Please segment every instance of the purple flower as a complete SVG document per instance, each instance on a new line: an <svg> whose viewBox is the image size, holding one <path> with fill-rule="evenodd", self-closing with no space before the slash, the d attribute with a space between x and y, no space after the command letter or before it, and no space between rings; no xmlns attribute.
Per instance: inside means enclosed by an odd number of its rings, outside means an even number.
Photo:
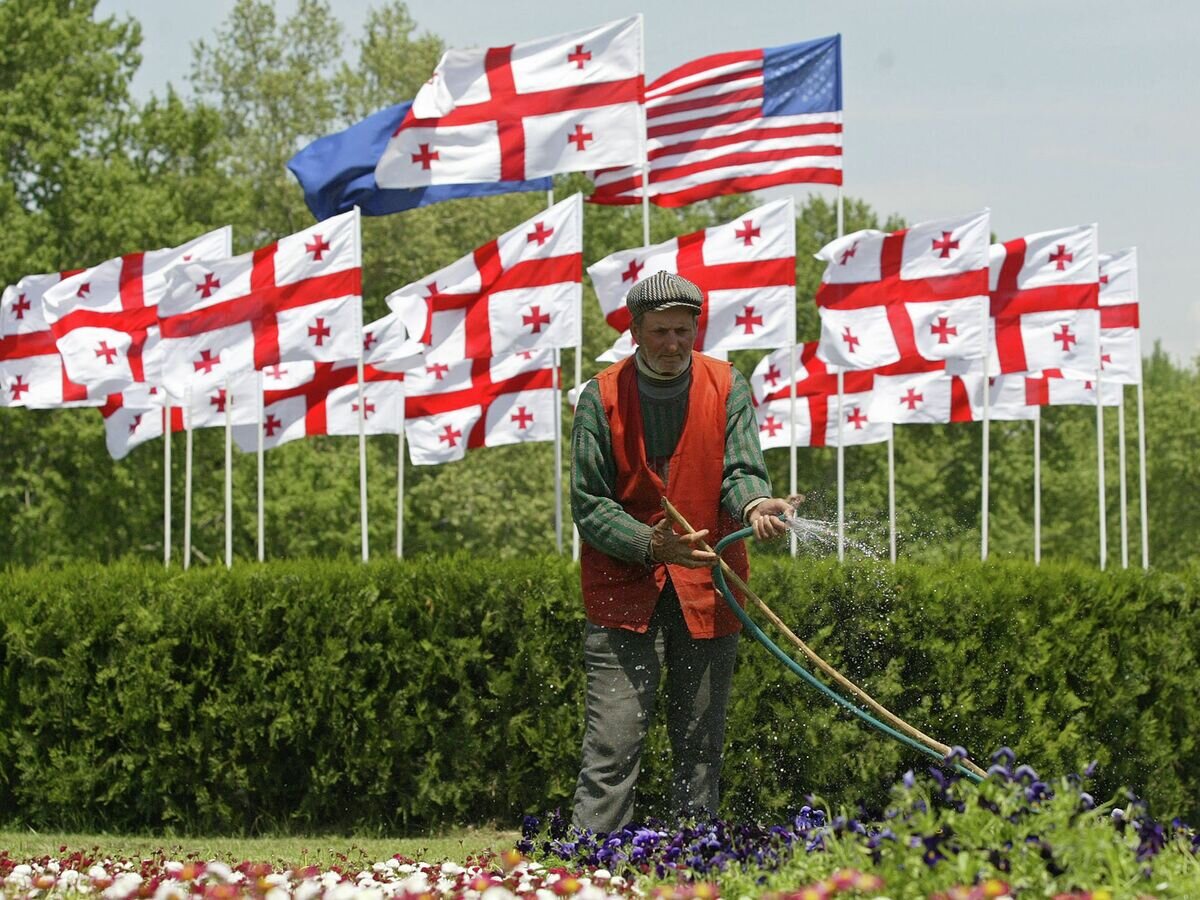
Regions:
<svg viewBox="0 0 1200 900"><path fill-rule="evenodd" d="M912 789L915 785L915 776L913 770L909 769L902 775L902 782L906 788Z"/></svg>
<svg viewBox="0 0 1200 900"><path fill-rule="evenodd" d="M943 765L951 765L959 760L963 760L967 758L968 754L965 748L959 745L953 745L950 750L943 760Z"/></svg>
<svg viewBox="0 0 1200 900"><path fill-rule="evenodd" d="M1016 758L1015 752L1010 748L1006 746L1002 746L992 754L991 758L993 763L1007 767L1010 767L1015 764Z"/></svg>
<svg viewBox="0 0 1200 900"><path fill-rule="evenodd" d="M1034 769L1030 765L1023 764L1016 769L1014 774L1015 779L1027 785L1039 780L1038 775Z"/></svg>
<svg viewBox="0 0 1200 900"><path fill-rule="evenodd" d="M1080 799L1080 808L1084 811L1095 809L1095 801L1091 794L1082 790L1079 795Z"/></svg>

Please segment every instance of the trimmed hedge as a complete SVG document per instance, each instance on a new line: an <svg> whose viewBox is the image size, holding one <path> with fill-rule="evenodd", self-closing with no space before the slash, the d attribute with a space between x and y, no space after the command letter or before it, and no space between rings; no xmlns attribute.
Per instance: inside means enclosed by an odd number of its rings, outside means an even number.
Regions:
<svg viewBox="0 0 1200 900"><path fill-rule="evenodd" d="M582 725L581 605L576 567L555 557L503 562L459 556L370 563L307 561L179 571L138 563L9 571L0 581L0 824L52 829L206 832L364 830L410 832L463 823L515 824L523 813L570 805ZM1183 573L1097 572L1083 567L1002 563L919 566L759 558L752 581L762 597L817 651L895 712L946 743L965 745L979 758L1005 743L1045 776L1077 770L1097 758L1104 791L1131 785L1164 816L1200 812L1200 674L1198 670L1200 567ZM870 731L796 679L749 640L742 641L728 731L724 814L777 821L815 792L833 804L877 806L900 773L930 760ZM641 780L645 813L661 810L670 776L662 722L652 732Z"/></svg>

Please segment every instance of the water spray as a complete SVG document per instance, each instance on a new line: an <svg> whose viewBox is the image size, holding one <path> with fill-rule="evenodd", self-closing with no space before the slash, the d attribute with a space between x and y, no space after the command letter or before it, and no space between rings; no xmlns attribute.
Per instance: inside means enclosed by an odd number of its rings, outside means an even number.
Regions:
<svg viewBox="0 0 1200 900"><path fill-rule="evenodd" d="M699 548L716 552L719 563L712 568L714 581L730 608L750 634L793 673L835 702L877 730L908 746L945 763L956 757L952 748L925 734L881 705L814 652L761 600L721 557L722 552L729 544L753 535L753 529L748 527L725 536L714 549L704 542L698 542ZM739 590L800 650L809 661L842 689L871 711L873 715L830 688L785 652L752 620L733 595L730 582ZM981 782L987 773L968 758L954 762L954 768L973 782ZM673 505L664 497L662 505L669 518L687 533L695 531Z"/></svg>

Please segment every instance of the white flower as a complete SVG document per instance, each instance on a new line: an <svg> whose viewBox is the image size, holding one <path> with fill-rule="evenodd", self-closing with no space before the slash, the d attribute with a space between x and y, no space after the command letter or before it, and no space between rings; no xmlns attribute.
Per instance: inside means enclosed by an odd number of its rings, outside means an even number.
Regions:
<svg viewBox="0 0 1200 900"><path fill-rule="evenodd" d="M87 872L87 874L92 880L108 877L108 872L104 867L98 864L94 864Z"/></svg>
<svg viewBox="0 0 1200 900"><path fill-rule="evenodd" d="M184 864L181 861L171 860L164 863L163 867L166 872L173 874L177 874L184 868Z"/></svg>
<svg viewBox="0 0 1200 900"><path fill-rule="evenodd" d="M482 894L480 900L512 900L517 896L501 885L493 885L485 890Z"/></svg>
<svg viewBox="0 0 1200 900"><path fill-rule="evenodd" d="M102 892L102 896L107 900L124 900L136 891L143 879L137 872L124 872L116 877L111 885Z"/></svg>
<svg viewBox="0 0 1200 900"><path fill-rule="evenodd" d="M264 900L288 900L289 895L286 889L276 886L272 886L264 895Z"/></svg>
<svg viewBox="0 0 1200 900"><path fill-rule="evenodd" d="M210 877L228 883L238 880L235 876L241 873L235 873L226 863L216 860L207 863L205 874Z"/></svg>
<svg viewBox="0 0 1200 900"><path fill-rule="evenodd" d="M386 860L384 864L387 868L393 870L397 870L401 868L401 863L393 857Z"/></svg>
<svg viewBox="0 0 1200 900"><path fill-rule="evenodd" d="M397 871L403 874L408 874L417 871L417 867L411 864L397 864Z"/></svg>
<svg viewBox="0 0 1200 900"><path fill-rule="evenodd" d="M321 894L322 888L320 882L315 879L306 879L297 886L293 892L293 900L311 900Z"/></svg>
<svg viewBox="0 0 1200 900"><path fill-rule="evenodd" d="M612 878L612 874L607 870L602 868L596 870L592 873L592 877L597 880L607 880Z"/></svg>
<svg viewBox="0 0 1200 900"><path fill-rule="evenodd" d="M446 876L453 877L464 873L466 869L454 862L446 861L441 866L441 873Z"/></svg>
<svg viewBox="0 0 1200 900"><path fill-rule="evenodd" d="M543 888L539 888L535 893L537 900L555 900L556 896L553 891Z"/></svg>
<svg viewBox="0 0 1200 900"><path fill-rule="evenodd" d="M412 894L421 894L429 892L430 888L429 880L426 874L422 871L418 871L408 877L401 882L400 887L404 892Z"/></svg>

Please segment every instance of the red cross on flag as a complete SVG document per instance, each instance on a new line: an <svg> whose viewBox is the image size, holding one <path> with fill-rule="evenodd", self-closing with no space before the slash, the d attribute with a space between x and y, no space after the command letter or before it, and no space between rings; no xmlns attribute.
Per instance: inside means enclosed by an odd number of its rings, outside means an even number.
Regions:
<svg viewBox="0 0 1200 900"><path fill-rule="evenodd" d="M699 285L706 299L698 323L697 349L705 352L786 346L793 342L795 331L795 205L789 197L757 208L727 223L704 229L653 246L619 251L587 268L608 324L623 334L601 360L616 361L633 353L633 341L628 329L631 322L624 297L635 283L660 271L676 273Z"/></svg>
<svg viewBox="0 0 1200 900"><path fill-rule="evenodd" d="M226 426L226 412L231 426L254 425L259 419L259 409L260 399L257 372L247 372L229 377L228 382L200 391L192 391L183 405L186 423L191 429Z"/></svg>
<svg viewBox="0 0 1200 900"><path fill-rule="evenodd" d="M989 210L923 223L889 234L874 230L857 231L827 244L815 256L827 263L816 298L821 320L820 356L828 362L850 369L877 368L910 359L936 360L982 358L986 353Z"/></svg>
<svg viewBox="0 0 1200 900"><path fill-rule="evenodd" d="M1004 374L1060 369L1085 378L1093 376L1100 365L1097 226L1093 224L1042 232L991 246L990 263L991 316L994 339L987 372Z"/></svg>
<svg viewBox="0 0 1200 900"><path fill-rule="evenodd" d="M122 460L134 447L163 435L163 408L161 395L155 387L133 386L128 391L110 395L100 410L104 420L107 449L113 459ZM182 408L172 407L170 411L171 429L172 433L184 431L184 417Z"/></svg>
<svg viewBox="0 0 1200 900"><path fill-rule="evenodd" d="M409 389L406 405L406 438L413 465L439 464L462 459L468 449L554 440L555 413L561 392L556 388L552 353L525 351L489 360L479 359L420 366L407 373Z"/></svg>
<svg viewBox="0 0 1200 900"><path fill-rule="evenodd" d="M582 281L582 200L576 193L450 265L388 295L387 304L403 322L409 336L424 344L426 361L453 362L464 359L488 359L517 351L577 346L580 336Z"/></svg>
<svg viewBox="0 0 1200 900"><path fill-rule="evenodd" d="M44 295L47 289L74 273L50 273L26 276L17 283L6 288L0 298L0 407L54 408L102 405L107 398L102 394L70 381L44 312Z"/></svg>
<svg viewBox="0 0 1200 900"><path fill-rule="evenodd" d="M1119 384L1138 384L1141 380L1141 353L1136 248L1130 248L1111 254L1100 254L1099 259L1100 362L1102 380Z"/></svg>
<svg viewBox="0 0 1200 900"><path fill-rule="evenodd" d="M294 361L328 362L358 358L362 344L360 219L356 210L323 221L252 252L215 261L186 263L173 270L168 291L159 306L163 384L172 396L184 397L189 389L198 392L220 385L232 374Z"/></svg>
<svg viewBox="0 0 1200 900"><path fill-rule="evenodd" d="M410 336L401 318L395 312L389 314L363 327L363 350L365 363L390 372L403 372L421 363L424 353L424 345Z"/></svg>
<svg viewBox="0 0 1200 900"><path fill-rule="evenodd" d="M45 313L70 378L97 393L116 393L136 383L160 383L159 333L156 310L167 290L167 280L173 268L188 261L218 259L230 254L231 230L229 226L207 233L180 246L117 257L76 273L45 290Z"/></svg>
<svg viewBox="0 0 1200 900"><path fill-rule="evenodd" d="M391 138L375 169L375 179L380 188L417 188L431 185L525 180L549 175L638 162L642 131L642 18L638 16L584 30L496 48L453 49L445 53L433 75L417 94L410 111Z"/></svg>
<svg viewBox="0 0 1200 900"><path fill-rule="evenodd" d="M264 391L261 424L264 448L269 449L294 440L317 435L358 436L361 407L364 434L397 434L402 422L404 395L404 374L397 372L383 372L372 366L364 366L363 401L360 408L357 365L352 363L334 364L316 364L314 376L310 381L289 389ZM233 437L241 451L252 452L257 451L258 425L253 423L234 426Z"/></svg>

